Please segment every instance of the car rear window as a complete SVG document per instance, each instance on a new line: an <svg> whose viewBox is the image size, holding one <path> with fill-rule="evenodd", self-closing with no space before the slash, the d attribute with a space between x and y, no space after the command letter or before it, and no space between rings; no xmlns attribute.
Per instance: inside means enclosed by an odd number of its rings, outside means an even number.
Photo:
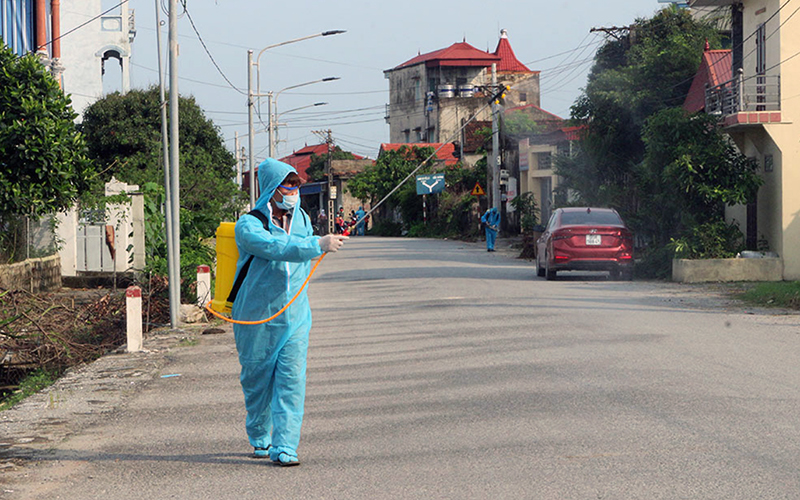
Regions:
<svg viewBox="0 0 800 500"><path fill-rule="evenodd" d="M620 218L615 212L599 211L593 211L589 212L583 211L578 212L563 212L561 216L561 225L623 225L623 224Z"/></svg>

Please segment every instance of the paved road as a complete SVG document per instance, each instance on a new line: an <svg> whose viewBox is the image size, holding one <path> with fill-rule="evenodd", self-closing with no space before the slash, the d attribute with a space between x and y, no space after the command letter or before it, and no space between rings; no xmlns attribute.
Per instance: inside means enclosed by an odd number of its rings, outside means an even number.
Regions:
<svg viewBox="0 0 800 500"><path fill-rule="evenodd" d="M612 282L599 275L572 275L552 283L536 277L532 264L513 259L511 252L487 253L479 244L411 239L376 239L352 238L344 250L325 259L310 291L314 312L305 421L298 468L280 468L251 458L243 427L244 412L232 334L198 335L196 345L175 346L160 354L117 356L123 371L138 380L119 404L48 450L32 452L33 462L5 475L2 498L125 499L227 499L260 498L315 499L435 498L628 499L708 499L800 498L800 317L748 311L703 295L702 289L666 283ZM108 400L98 388L72 379L70 388L95 387L97 400Z"/></svg>

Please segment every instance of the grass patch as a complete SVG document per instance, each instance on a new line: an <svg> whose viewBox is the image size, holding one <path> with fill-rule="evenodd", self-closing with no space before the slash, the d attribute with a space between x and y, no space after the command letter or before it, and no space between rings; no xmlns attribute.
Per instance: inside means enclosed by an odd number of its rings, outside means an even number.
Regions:
<svg viewBox="0 0 800 500"><path fill-rule="evenodd" d="M31 373L21 380L17 389L0 403L0 411L6 410L11 408L26 398L53 384L58 379L58 373L40 369Z"/></svg>
<svg viewBox="0 0 800 500"><path fill-rule="evenodd" d="M767 307L776 307L796 309L800 309L800 282L796 281L790 282L774 282L760 283L747 290L739 295L740 299L751 304Z"/></svg>
<svg viewBox="0 0 800 500"><path fill-rule="evenodd" d="M178 346L179 347L190 347L195 346L199 344L199 340L197 338L193 337L184 337L179 341Z"/></svg>

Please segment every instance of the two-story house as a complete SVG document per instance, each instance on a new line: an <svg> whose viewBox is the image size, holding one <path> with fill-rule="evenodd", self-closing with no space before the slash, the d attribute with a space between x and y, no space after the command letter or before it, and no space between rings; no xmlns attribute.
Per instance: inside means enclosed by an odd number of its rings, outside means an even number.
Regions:
<svg viewBox="0 0 800 500"><path fill-rule="evenodd" d="M74 110L80 115L90 105L108 93L116 91L127 92L130 88L130 68L131 46L136 33L133 10L129 8L127 2L106 2L78 0L61 0L63 6L61 22L64 29L72 29L94 18L92 22L71 33L62 40L64 51L61 59L64 69L62 89L71 96Z"/></svg>
<svg viewBox="0 0 800 500"><path fill-rule="evenodd" d="M746 206L728 207L726 217L739 223L750 245L758 243L782 257L784 268L783 277L787 280L800 280L800 150L800 100L794 86L800 81L800 18L792 16L797 8L782 0L692 0L691 7L709 7L730 6L732 42L730 64L731 72L724 81L705 90L704 112L718 115L725 130L743 154L757 160L764 183L760 189L756 201Z"/></svg>
<svg viewBox="0 0 800 500"><path fill-rule="evenodd" d="M492 80L491 67L495 65L498 84L512 86L514 90L506 95L506 105L511 107L529 104L539 105L539 72L530 70L517 59L510 45L507 33L503 29L495 52L482 51L463 41L442 49L419 55L383 73L390 83L390 102L387 106L386 120L390 126L390 143L452 143L467 144L474 142L460 130L474 115L477 121L489 121L491 116L486 97L492 94L491 86Z"/></svg>

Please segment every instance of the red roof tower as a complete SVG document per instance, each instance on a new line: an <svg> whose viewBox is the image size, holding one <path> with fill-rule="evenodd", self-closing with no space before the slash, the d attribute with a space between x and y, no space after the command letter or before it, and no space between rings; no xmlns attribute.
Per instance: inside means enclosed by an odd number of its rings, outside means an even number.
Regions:
<svg viewBox="0 0 800 500"><path fill-rule="evenodd" d="M494 54L500 57L500 61L497 66L497 71L502 72L529 73L534 73L517 59L508 39L507 31L503 29L496 49Z"/></svg>

